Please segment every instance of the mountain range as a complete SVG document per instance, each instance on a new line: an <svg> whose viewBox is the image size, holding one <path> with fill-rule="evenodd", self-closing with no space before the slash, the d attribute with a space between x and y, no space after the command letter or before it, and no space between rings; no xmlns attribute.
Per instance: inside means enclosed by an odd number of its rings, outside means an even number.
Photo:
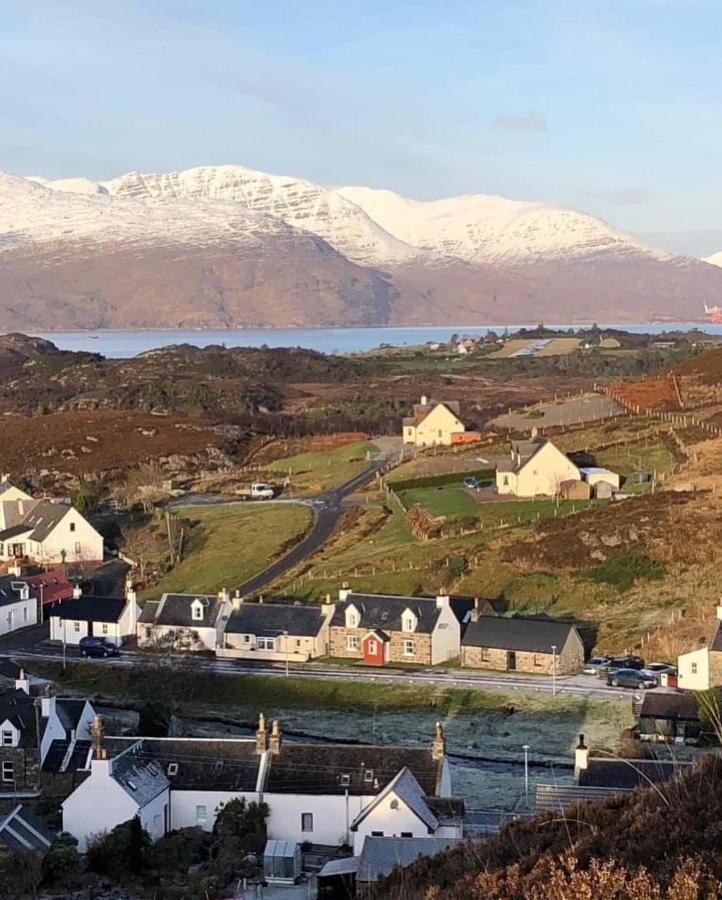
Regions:
<svg viewBox="0 0 722 900"><path fill-rule="evenodd" d="M548 204L477 194L423 202L369 187L328 187L298 178L273 175L230 164L155 174L132 172L104 182L78 178L56 180L0 174L0 308L3 330L134 328L211 328L257 326L345 326L399 324L497 324L649 321L699 319L703 304L716 305L722 301L722 271L715 256L706 261L657 249L587 214Z"/></svg>

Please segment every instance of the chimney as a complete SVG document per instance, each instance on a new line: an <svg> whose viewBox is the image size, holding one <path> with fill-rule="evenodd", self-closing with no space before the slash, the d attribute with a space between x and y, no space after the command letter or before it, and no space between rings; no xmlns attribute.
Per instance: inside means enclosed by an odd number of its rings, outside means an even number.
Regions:
<svg viewBox="0 0 722 900"><path fill-rule="evenodd" d="M534 440L537 438L538 434L538 430L536 426L533 426L530 433L531 435L531 439Z"/></svg>
<svg viewBox="0 0 722 900"><path fill-rule="evenodd" d="M24 668L20 668L18 677L15 681L15 689L24 691L28 696L30 692L29 680L26 675Z"/></svg>
<svg viewBox="0 0 722 900"><path fill-rule="evenodd" d="M78 585L74 585L73 589L73 593L72 595L74 599L80 598L82 594L82 588Z"/></svg>
<svg viewBox="0 0 722 900"><path fill-rule="evenodd" d="M41 697L41 715L45 718L50 718L55 716L56 706L56 700L55 696L46 695L46 696Z"/></svg>
<svg viewBox="0 0 722 900"><path fill-rule="evenodd" d="M470 620L472 622L477 622L480 616L480 602L478 597L474 597L474 605L471 611Z"/></svg>
<svg viewBox="0 0 722 900"><path fill-rule="evenodd" d="M107 760L107 752L103 745L103 739L104 733L101 715L95 714L90 727L90 731L93 747L93 760Z"/></svg>
<svg viewBox="0 0 722 900"><path fill-rule="evenodd" d="M448 594L441 588L438 593L436 599L436 604L437 608L448 607L450 602L450 598Z"/></svg>
<svg viewBox="0 0 722 900"><path fill-rule="evenodd" d="M270 739L270 747L271 753L275 756L279 755L280 753L282 741L282 735L279 722L278 720L274 720L272 724L272 729Z"/></svg>
<svg viewBox="0 0 722 900"><path fill-rule="evenodd" d="M577 746L575 749L575 765L574 774L575 780L578 780L580 772L588 768L588 762L589 750L584 741L584 734L579 734L579 741Z"/></svg>
<svg viewBox="0 0 722 900"><path fill-rule="evenodd" d="M222 604L228 603L230 600L230 595L227 589L223 588L218 594L218 598Z"/></svg>
<svg viewBox="0 0 722 900"><path fill-rule="evenodd" d="M721 599L716 608L716 612L717 618L718 620L722 620L722 601Z"/></svg>
<svg viewBox="0 0 722 900"><path fill-rule="evenodd" d="M352 592L347 581L344 581L340 590L339 591L339 601L344 602L349 599Z"/></svg>
<svg viewBox="0 0 722 900"><path fill-rule="evenodd" d="M421 395L421 399L420 400L421 406L425 406L428 405L428 396L424 394L425 395Z"/></svg>
<svg viewBox="0 0 722 900"><path fill-rule="evenodd" d="M244 603L244 599L237 590L231 600L233 610L239 610Z"/></svg>
<svg viewBox="0 0 722 900"><path fill-rule="evenodd" d="M264 754L268 749L268 737L264 715L261 712L259 719L258 728L256 732L256 754Z"/></svg>
<svg viewBox="0 0 722 900"><path fill-rule="evenodd" d="M445 758L446 742L442 725L437 720L435 728L435 734L432 746L432 760L441 760Z"/></svg>

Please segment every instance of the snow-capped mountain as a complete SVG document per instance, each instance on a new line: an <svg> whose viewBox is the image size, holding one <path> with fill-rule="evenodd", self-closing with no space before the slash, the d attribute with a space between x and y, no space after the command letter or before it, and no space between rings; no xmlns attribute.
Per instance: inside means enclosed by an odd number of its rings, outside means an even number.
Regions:
<svg viewBox="0 0 722 900"><path fill-rule="evenodd" d="M480 194L430 201L417 201L389 191L360 187L330 188L303 179L272 175L235 165L201 167L173 173L129 173L101 183L82 177L54 180L0 175L0 309L4 328L223 326L257 325L450 324L605 321L699 318L704 304L718 305L722 296L721 254L704 261L658 250L590 215L551 205Z"/></svg>
<svg viewBox="0 0 722 900"><path fill-rule="evenodd" d="M702 260L714 266L722 267L722 250L709 256Z"/></svg>

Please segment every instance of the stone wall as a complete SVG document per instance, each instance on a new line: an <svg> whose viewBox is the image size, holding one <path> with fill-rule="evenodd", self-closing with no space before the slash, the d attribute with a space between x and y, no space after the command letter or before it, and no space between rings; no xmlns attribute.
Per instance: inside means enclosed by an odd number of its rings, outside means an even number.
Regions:
<svg viewBox="0 0 722 900"><path fill-rule="evenodd" d="M507 650L497 648L485 648L466 646L461 649L461 661L463 667L507 671ZM516 651L516 671L520 672L552 675L554 666L552 653L534 653L522 651ZM580 671L583 660L583 652L576 652L575 648L565 646L564 650L556 655L556 675L563 675L574 674Z"/></svg>
<svg viewBox="0 0 722 900"><path fill-rule="evenodd" d="M388 648L388 662L398 662L417 663L423 665L431 665L431 635L395 631L388 633L390 640ZM355 659L363 659L363 654L362 640L369 634L369 630L364 628L348 628L341 626L333 626L330 630L329 652L331 656ZM404 640L414 640L415 653L412 657L404 655ZM358 642L358 650L354 651L347 649L347 635L356 635Z"/></svg>
<svg viewBox="0 0 722 900"><path fill-rule="evenodd" d="M0 774L2 770L2 763L8 761L13 763L14 782L0 781L0 797L3 792L40 790L40 765L38 752L34 749L17 748L0 746Z"/></svg>

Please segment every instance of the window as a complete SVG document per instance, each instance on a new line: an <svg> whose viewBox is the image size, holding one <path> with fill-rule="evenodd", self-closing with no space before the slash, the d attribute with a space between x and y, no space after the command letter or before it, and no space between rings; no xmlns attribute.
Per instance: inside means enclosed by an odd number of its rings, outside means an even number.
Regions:
<svg viewBox="0 0 722 900"><path fill-rule="evenodd" d="M250 635L246 634L243 639L245 644L250 642Z"/></svg>
<svg viewBox="0 0 722 900"><path fill-rule="evenodd" d="M403 838L409 838L413 837L413 833L411 832L401 832L400 835Z"/></svg>
<svg viewBox="0 0 722 900"><path fill-rule="evenodd" d="M296 639L296 646L297 648L301 647L301 639Z"/></svg>
<svg viewBox="0 0 722 900"><path fill-rule="evenodd" d="M70 532L75 532L76 528L76 523L72 522L70 523L69 524L69 528Z"/></svg>
<svg viewBox="0 0 722 900"><path fill-rule="evenodd" d="M351 607L346 610L345 620L346 618L346 628L355 628L359 626L359 615L356 609Z"/></svg>
<svg viewBox="0 0 722 900"><path fill-rule="evenodd" d="M161 817L158 813L157 815L154 815L153 821L154 825L154 829L157 833L160 829L161 825Z"/></svg>
<svg viewBox="0 0 722 900"><path fill-rule="evenodd" d="M371 654L376 654L377 650L377 643L374 639L370 639L368 642L368 652Z"/></svg>
<svg viewBox="0 0 722 900"><path fill-rule="evenodd" d="M275 642L275 638L265 637L257 637L257 649L261 650L274 651L276 650Z"/></svg>
<svg viewBox="0 0 722 900"><path fill-rule="evenodd" d="M415 619L412 614L408 613L409 614L404 614L402 622L402 630L406 632L413 632L415 629Z"/></svg>
<svg viewBox="0 0 722 900"><path fill-rule="evenodd" d="M3 761L2 766L2 782L10 782L14 781L14 765L12 761Z"/></svg>
<svg viewBox="0 0 722 900"><path fill-rule="evenodd" d="M200 601L195 600L191 606L191 616L192 620L197 621L203 621L203 607Z"/></svg>
<svg viewBox="0 0 722 900"><path fill-rule="evenodd" d="M347 641L346 646L348 651L358 651L358 637L355 635L347 635Z"/></svg>
<svg viewBox="0 0 722 900"><path fill-rule="evenodd" d="M348 787L350 784L350 775L348 774L342 774L340 780L341 786Z"/></svg>
<svg viewBox="0 0 722 900"><path fill-rule="evenodd" d="M207 807L204 805L196 805L196 824L200 826L207 824Z"/></svg>
<svg viewBox="0 0 722 900"><path fill-rule="evenodd" d="M442 429L438 429L438 437L441 438L443 437Z"/></svg>
<svg viewBox="0 0 722 900"><path fill-rule="evenodd" d="M542 664L542 660L540 655L538 654L534 654L533 657L533 662L534 666L541 666Z"/></svg>
<svg viewBox="0 0 722 900"><path fill-rule="evenodd" d="M27 622L28 618L28 611L27 607L24 607L23 610L23 617L25 622Z"/></svg>
<svg viewBox="0 0 722 900"><path fill-rule="evenodd" d="M503 484L504 486L508 486L510 482L509 481L509 476L507 475L505 475L503 479Z"/></svg>
<svg viewBox="0 0 722 900"><path fill-rule="evenodd" d="M383 837L385 832L381 831L371 831L371 836L379 837Z"/></svg>
<svg viewBox="0 0 722 900"><path fill-rule="evenodd" d="M79 621L75 621L74 623L73 621L73 630L76 634L80 632L80 623Z"/></svg>
<svg viewBox="0 0 722 900"><path fill-rule="evenodd" d="M167 769L167 775L170 777L177 775L178 771L178 764L175 762L169 762Z"/></svg>
<svg viewBox="0 0 722 900"><path fill-rule="evenodd" d="M698 668L697 663L692 661L691 666L691 674L697 674Z"/></svg>
<svg viewBox="0 0 722 900"><path fill-rule="evenodd" d="M108 635L109 633L109 627L107 623L103 623L102 626L102 634L104 635Z"/></svg>
<svg viewBox="0 0 722 900"><path fill-rule="evenodd" d="M74 549L74 551L76 555L80 555L82 549L81 542L75 542Z"/></svg>
<svg viewBox="0 0 722 900"><path fill-rule="evenodd" d="M415 642L412 640L404 640L403 651L404 656L415 656Z"/></svg>
<svg viewBox="0 0 722 900"><path fill-rule="evenodd" d="M490 661L489 653L489 649L482 647L480 650L480 656L481 662L485 662L485 663Z"/></svg>
<svg viewBox="0 0 722 900"><path fill-rule="evenodd" d="M366 769L364 772L364 782L368 783L372 783L374 779L374 771L371 769Z"/></svg>
<svg viewBox="0 0 722 900"><path fill-rule="evenodd" d="M14 746L14 740L15 738L13 730L3 730L2 733L2 741L1 739L2 746Z"/></svg>
<svg viewBox="0 0 722 900"><path fill-rule="evenodd" d="M313 813L301 813L301 828L302 832L313 832Z"/></svg>

